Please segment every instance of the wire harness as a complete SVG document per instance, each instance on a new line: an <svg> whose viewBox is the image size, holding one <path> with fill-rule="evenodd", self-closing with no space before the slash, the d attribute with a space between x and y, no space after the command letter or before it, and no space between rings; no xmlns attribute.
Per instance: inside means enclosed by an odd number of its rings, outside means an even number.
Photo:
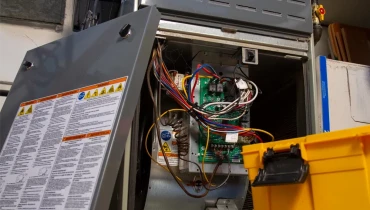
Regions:
<svg viewBox="0 0 370 210"><path fill-rule="evenodd" d="M155 120L148 132L145 139L145 148L149 157L157 164L172 175L179 186L187 195L196 198L200 198L206 196L210 191L218 189L225 185L231 174L231 170L230 159L221 152L216 153L217 163L210 178L209 179L204 170L205 158L210 142L210 133L214 134L224 136L228 133L238 133L238 135L243 137L247 136L256 138L260 142L264 142L258 133L263 133L267 135L274 141L274 136L270 133L264 130L255 128L245 128L235 125L224 123L225 121L236 120L243 117L252 104L256 99L259 93L258 87L254 82L249 79L240 66L236 65L233 74L235 78L219 76L210 64L199 64L193 73L184 77L181 82L182 92L178 87L173 80L172 72L177 70L168 70L162 56L162 51L164 48L158 41L158 47L153 50L151 61L148 67L146 80L153 105ZM171 168L166 153L163 154L166 166L159 164L151 155L148 148L148 139L151 131L155 128L159 146L162 152L164 150L160 134L159 121L164 125L170 126L174 129L177 142L180 159L196 165L199 170L200 176L205 191L201 194L192 194L186 188L181 178L177 176ZM201 168L197 163L185 159L189 151L189 143L187 129L183 124L182 119L178 119L177 114L172 114L172 112L186 112L199 123L199 128L207 132L207 140L201 164ZM219 83L227 83L232 87L230 91L236 96L225 101L221 101L198 104L194 101L194 94L198 80L203 77L207 77ZM168 95L173 98L182 109L171 109L159 115L156 101L153 92L150 76L152 73L157 80L162 89L166 90ZM226 179L216 187L212 181L220 165L227 160L228 164L228 173ZM216 85L209 88L213 91L220 91ZM236 77L236 70L240 70L242 77ZM230 117L229 113L238 113L238 116ZM202 70L207 76L199 75ZM161 118L168 115L163 122ZM217 106L218 110L213 109Z"/></svg>

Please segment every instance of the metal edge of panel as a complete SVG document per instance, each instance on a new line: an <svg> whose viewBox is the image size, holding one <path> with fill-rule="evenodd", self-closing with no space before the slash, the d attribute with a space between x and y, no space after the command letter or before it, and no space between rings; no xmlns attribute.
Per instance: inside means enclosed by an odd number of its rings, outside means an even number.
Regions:
<svg viewBox="0 0 370 210"><path fill-rule="evenodd" d="M128 91L121 100L120 106L116 120L112 130L113 130L110 143L109 144L104 159L95 192L93 197L93 201L89 209L107 209L110 203L114 184L119 167L125 144L127 139L120 139L121 136L128 135L128 128L121 129L126 126L131 126L131 121L123 118L124 113L129 113L133 116L135 112L131 112L136 108L136 104L131 101L138 101L139 95L132 91ZM145 74L145 70L150 57L151 47L153 43L157 26L154 22L159 22L160 18L160 14L155 7L151 7L148 12L148 17L150 17L147 21L144 27L148 34L142 38L138 51L139 52L136 58L136 64L132 72L135 72L135 77L133 73L125 88L136 90L132 87L135 85L142 84L143 79Z"/></svg>
<svg viewBox="0 0 370 210"><path fill-rule="evenodd" d="M138 173L136 169L138 162L139 141L140 137L140 112L141 94L136 108L136 109L134 118L132 122L132 129L131 138L128 138L128 142L129 140L131 145L127 144L125 150L125 157L124 162L125 160L124 169L124 182L123 186L124 192L122 200L126 202L122 204L122 209L134 209L135 205L135 199L136 195L135 193L137 178L137 173Z"/></svg>
<svg viewBox="0 0 370 210"><path fill-rule="evenodd" d="M133 136L132 131L132 130L136 128L131 128L128 135L127 139L124 153L124 157L123 162L124 160L123 173L123 180L122 193L122 197L121 209L128 209L128 207L130 200L130 188L132 187L130 184L129 179L131 179L131 176L132 170L130 170L130 169L132 165L130 163L132 159L131 157L132 155L131 151L132 152L131 148L132 144L131 141Z"/></svg>
<svg viewBox="0 0 370 210"><path fill-rule="evenodd" d="M228 41L230 42L243 43L249 45L254 45L266 48L267 46L271 50L276 49L274 50L280 49L280 51L284 50L288 50L291 54L307 56L307 54L303 54L309 51L309 43L305 41L293 40L279 38L255 34L240 32L230 33L221 31L221 29L189 24L170 21L162 20L161 19L158 30L157 35L177 36L187 37L193 39L209 41L214 42L220 42L224 43Z"/></svg>
<svg viewBox="0 0 370 210"><path fill-rule="evenodd" d="M246 25L240 24L229 24L212 20L206 19L208 20L196 19L190 19L185 16L182 16L178 14L175 16L172 15L162 11L162 19L165 20L178 22L197 25L201 25L209 27L219 28L223 28L223 27L242 32L254 34L258 34L268 36L277 37L285 39L295 40L297 39L303 41L303 40L308 41L310 37L310 35L298 34L291 33L284 31L280 31L270 30L263 28L247 26L249 27L244 26Z"/></svg>
<svg viewBox="0 0 370 210"><path fill-rule="evenodd" d="M251 48L256 49L269 51L286 54L293 55L301 57L307 57L307 53L302 51L299 51L284 49L278 47L274 47L264 46L256 44L249 44L245 42L239 42L235 41L223 40L216 38L211 38L192 35L177 33L172 32L158 31L157 34L158 38L162 38L173 37L187 39L203 41L208 42L216 43L224 45L231 45L241 47Z"/></svg>
<svg viewBox="0 0 370 210"><path fill-rule="evenodd" d="M320 133L322 129L321 128L321 102L319 99L319 95L321 87L318 83L320 75L316 72L316 61L314 49L314 40L312 34L309 45L308 61L304 64L305 76L305 85L306 89L305 93L306 97L306 118L307 134L311 134Z"/></svg>

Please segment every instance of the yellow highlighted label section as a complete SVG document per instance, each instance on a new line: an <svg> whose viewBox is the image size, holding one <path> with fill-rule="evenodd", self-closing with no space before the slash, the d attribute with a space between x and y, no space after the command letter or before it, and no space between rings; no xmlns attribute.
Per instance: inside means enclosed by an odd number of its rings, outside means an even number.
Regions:
<svg viewBox="0 0 370 210"><path fill-rule="evenodd" d="M87 99L91 98L90 92L89 90L85 97L85 99Z"/></svg>
<svg viewBox="0 0 370 210"><path fill-rule="evenodd" d="M31 114L33 110L32 105L27 109L26 114Z"/></svg>
<svg viewBox="0 0 370 210"><path fill-rule="evenodd" d="M23 106L21 110L18 115L19 116L25 115L24 114L24 108Z"/></svg>
<svg viewBox="0 0 370 210"><path fill-rule="evenodd" d="M104 87L101 91L100 95L105 95L106 93L106 88Z"/></svg>
<svg viewBox="0 0 370 210"><path fill-rule="evenodd" d="M114 86L112 85L108 91L108 93L114 93L115 91L114 90Z"/></svg>
<svg viewBox="0 0 370 210"><path fill-rule="evenodd" d="M165 153L166 152L167 154L167 152L171 152L171 150L167 142L166 141L163 145L163 149Z"/></svg>
<svg viewBox="0 0 370 210"><path fill-rule="evenodd" d="M117 92L122 91L122 83L120 83L117 88L116 91Z"/></svg>

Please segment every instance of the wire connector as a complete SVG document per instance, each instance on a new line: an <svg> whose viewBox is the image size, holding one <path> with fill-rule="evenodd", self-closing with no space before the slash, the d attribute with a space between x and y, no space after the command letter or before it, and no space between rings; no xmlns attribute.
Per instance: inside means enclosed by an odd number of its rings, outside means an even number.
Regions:
<svg viewBox="0 0 370 210"><path fill-rule="evenodd" d="M238 79L240 80L235 80L235 83L238 89L242 90L249 89L248 83L243 80L244 79Z"/></svg>

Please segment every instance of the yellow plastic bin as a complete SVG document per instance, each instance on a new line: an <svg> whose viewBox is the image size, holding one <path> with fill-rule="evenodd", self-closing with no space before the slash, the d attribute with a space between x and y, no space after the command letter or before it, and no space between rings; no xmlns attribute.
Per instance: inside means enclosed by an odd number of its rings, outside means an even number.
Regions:
<svg viewBox="0 0 370 210"><path fill-rule="evenodd" d="M308 136L304 137L274 142L244 146L242 154L245 168L249 170L249 180L253 183L260 169L264 168L263 161L263 156L268 148L272 148L277 153L289 150L291 146L298 144L301 151L301 156L305 163L309 165L309 171L305 182L298 184L292 184L269 186L264 186L252 187L254 210L370 210L370 126L366 126L357 128Z"/></svg>

